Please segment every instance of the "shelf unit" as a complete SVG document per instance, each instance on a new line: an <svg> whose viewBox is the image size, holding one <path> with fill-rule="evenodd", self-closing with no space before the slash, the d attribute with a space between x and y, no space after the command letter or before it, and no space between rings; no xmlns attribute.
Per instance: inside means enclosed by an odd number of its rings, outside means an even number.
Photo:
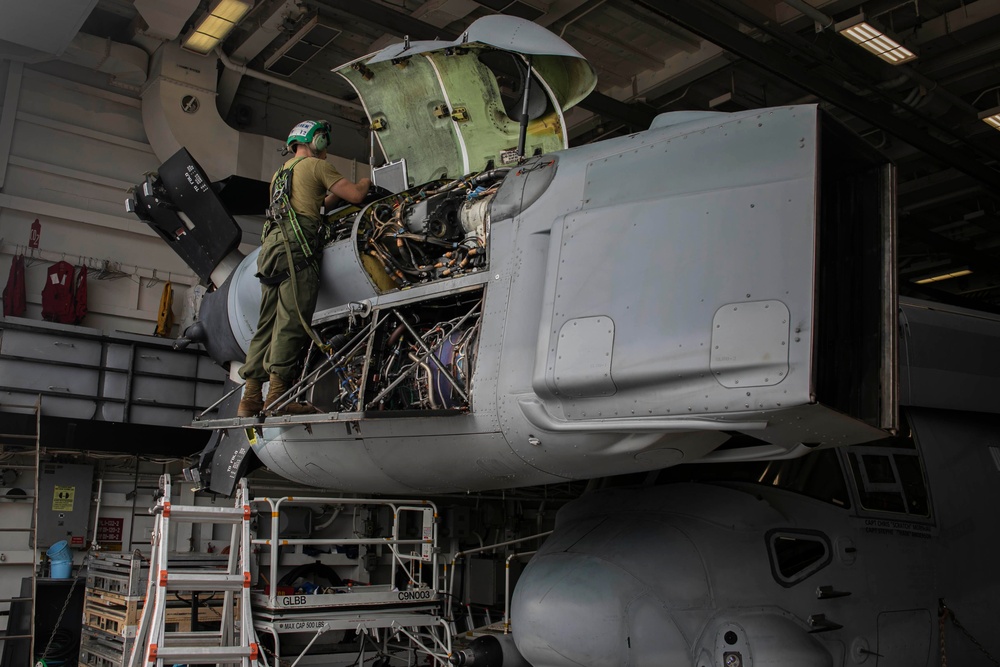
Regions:
<svg viewBox="0 0 1000 667"><path fill-rule="evenodd" d="M92 560L87 575L79 667L122 667L126 664L136 632L145 598L148 575L148 562L137 550L131 554L97 553ZM221 621L221 607L212 601L204 601L198 605L196 619L189 602L175 601L165 612L166 623L172 630L190 631L194 623L209 624ZM215 567L224 564L224 556L212 556L197 554L176 555L175 561L179 561L190 567Z"/></svg>

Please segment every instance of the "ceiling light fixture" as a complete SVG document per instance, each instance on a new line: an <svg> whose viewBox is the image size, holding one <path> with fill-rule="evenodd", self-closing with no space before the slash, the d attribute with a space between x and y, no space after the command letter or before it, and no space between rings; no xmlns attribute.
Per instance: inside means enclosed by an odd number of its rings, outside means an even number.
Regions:
<svg viewBox="0 0 1000 667"><path fill-rule="evenodd" d="M210 12L199 21L193 31L186 36L182 43L182 47L190 51L204 55L209 53L224 40L236 25L243 19L253 6L253 0L218 0L213 6Z"/></svg>
<svg viewBox="0 0 1000 667"><path fill-rule="evenodd" d="M964 269L951 272L913 281L917 284L927 284L941 281L963 276L969 275L973 272L968 269Z"/></svg>
<svg viewBox="0 0 1000 667"><path fill-rule="evenodd" d="M986 123L995 129L1000 130L1000 107L994 107L994 108L984 111L979 114L979 119Z"/></svg>
<svg viewBox="0 0 1000 667"><path fill-rule="evenodd" d="M917 57L915 53L890 37L872 21L867 20L862 13L850 19L836 24L835 29L838 33L889 63L894 65L898 65L913 60Z"/></svg>

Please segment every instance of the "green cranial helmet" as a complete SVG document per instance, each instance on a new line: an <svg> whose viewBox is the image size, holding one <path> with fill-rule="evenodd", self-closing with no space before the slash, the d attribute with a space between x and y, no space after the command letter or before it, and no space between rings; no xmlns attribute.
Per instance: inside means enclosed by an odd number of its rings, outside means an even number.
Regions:
<svg viewBox="0 0 1000 667"><path fill-rule="evenodd" d="M330 138L331 126L328 121L320 120L322 121L303 121L296 125L291 131L286 141L286 146L294 150L294 144L300 143L308 146L315 152L321 152L327 148L330 144Z"/></svg>

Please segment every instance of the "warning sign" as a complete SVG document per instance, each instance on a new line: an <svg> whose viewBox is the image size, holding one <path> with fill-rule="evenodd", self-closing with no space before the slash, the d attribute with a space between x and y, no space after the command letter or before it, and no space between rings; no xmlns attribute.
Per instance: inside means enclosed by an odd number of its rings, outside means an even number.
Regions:
<svg viewBox="0 0 1000 667"><path fill-rule="evenodd" d="M65 512L73 512L75 493L75 487L69 486L55 486L52 507L52 511Z"/></svg>

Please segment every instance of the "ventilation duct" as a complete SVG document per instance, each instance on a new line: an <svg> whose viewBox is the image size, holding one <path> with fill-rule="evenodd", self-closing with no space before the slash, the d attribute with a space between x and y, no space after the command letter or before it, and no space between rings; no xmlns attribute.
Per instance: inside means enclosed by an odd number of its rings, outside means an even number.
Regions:
<svg viewBox="0 0 1000 667"><path fill-rule="evenodd" d="M240 137L238 132L227 125L219 115L215 102L217 79L217 60L183 51L177 42L169 42L162 45L153 56L150 68L149 81L142 90L142 117L149 143L160 162L164 162L183 147L187 147L212 180L218 180L240 172L237 168L240 156ZM243 172L259 179L262 145L250 150L257 154L250 169Z"/></svg>
<svg viewBox="0 0 1000 667"><path fill-rule="evenodd" d="M148 57L145 51L137 47L115 42L83 33L80 33L72 40L60 59L65 62L90 68L111 75L111 83L125 88L138 89L147 80Z"/></svg>
<svg viewBox="0 0 1000 667"><path fill-rule="evenodd" d="M199 6L199 0L135 0L134 6L148 27L142 32L147 36L166 41L173 40L178 36L193 13Z"/></svg>
<svg viewBox="0 0 1000 667"><path fill-rule="evenodd" d="M97 3L97 0L48 0L44 2L3 2L0 24L0 58L30 63L50 60L61 55L73 39Z"/></svg>

